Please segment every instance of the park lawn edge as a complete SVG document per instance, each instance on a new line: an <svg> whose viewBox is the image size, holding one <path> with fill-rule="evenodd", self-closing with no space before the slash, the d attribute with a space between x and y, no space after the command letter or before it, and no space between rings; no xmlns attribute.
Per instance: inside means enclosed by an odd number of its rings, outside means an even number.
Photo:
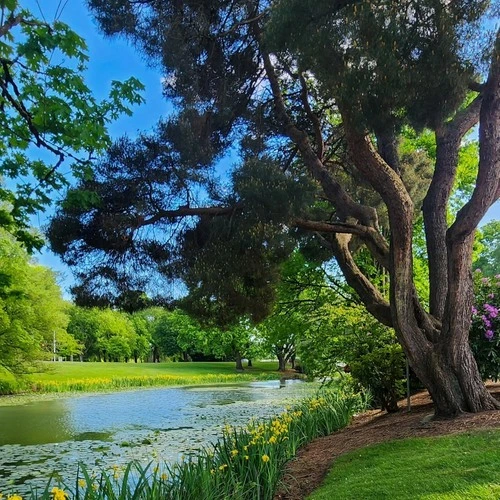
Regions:
<svg viewBox="0 0 500 500"><path fill-rule="evenodd" d="M44 379L33 376L18 379L12 378L0 378L0 406L5 396L18 396L54 393L68 393L116 391L136 388L211 385L241 383L256 381L276 380L284 377L283 373L257 368L242 372L225 373L217 371L218 364L214 363L214 373L187 374L159 373L152 375L103 376L92 376L76 378L69 376L63 379L59 373L54 381L47 378L46 372ZM301 376L297 374L292 376L286 375L290 378ZM206 368L207 362L202 365Z"/></svg>
<svg viewBox="0 0 500 500"><path fill-rule="evenodd" d="M343 455L336 459L320 487L307 497L308 500L346 500L355 499L374 500L390 498L401 500L443 500L500 499L500 428L496 428L432 437L417 437L394 440L357 449Z"/></svg>

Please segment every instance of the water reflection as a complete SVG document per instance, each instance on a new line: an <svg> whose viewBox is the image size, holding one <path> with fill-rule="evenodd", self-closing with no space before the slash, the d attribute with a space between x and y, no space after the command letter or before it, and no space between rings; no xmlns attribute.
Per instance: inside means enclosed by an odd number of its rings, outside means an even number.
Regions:
<svg viewBox="0 0 500 500"><path fill-rule="evenodd" d="M23 445L34 444L41 444L66 441L70 439L74 433L71 423L71 419L70 410L64 400L55 400L34 403L26 405L18 406L0 407L0 445L11 444L19 444Z"/></svg>
<svg viewBox="0 0 500 500"><path fill-rule="evenodd" d="M79 461L98 473L100 468L137 460L147 464L154 458L170 461L178 460L181 454L195 454L200 447L216 440L224 424L243 425L251 418L268 417L281 411L293 401L307 396L316 390L316 385L287 381L284 385L278 380L237 385L188 387L180 388L159 388L104 394L83 395L33 403L21 406L0 407L0 491L29 491L31 487L43 487L52 473L58 471L66 481L73 481Z"/></svg>

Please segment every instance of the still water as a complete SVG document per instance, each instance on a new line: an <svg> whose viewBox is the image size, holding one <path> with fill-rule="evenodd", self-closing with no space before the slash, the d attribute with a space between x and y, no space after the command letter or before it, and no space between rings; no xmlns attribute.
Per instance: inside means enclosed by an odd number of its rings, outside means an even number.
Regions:
<svg viewBox="0 0 500 500"><path fill-rule="evenodd" d="M82 462L91 471L123 465L133 460L139 460L145 465L152 461L175 461L195 453L200 447L216 440L225 424L244 425L252 418L264 418L281 412L287 405L312 394L317 390L318 385L289 380L281 388L278 380L235 385L170 388L156 388L104 394L93 394L63 397L46 401L38 401L23 405L0 407L0 492L27 492L36 487L44 487L52 474L58 473L67 484L73 485L78 465Z"/></svg>

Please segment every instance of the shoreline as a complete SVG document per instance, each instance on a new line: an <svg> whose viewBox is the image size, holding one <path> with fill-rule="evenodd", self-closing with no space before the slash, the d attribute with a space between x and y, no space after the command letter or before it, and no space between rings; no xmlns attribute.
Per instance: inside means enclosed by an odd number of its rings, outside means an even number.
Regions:
<svg viewBox="0 0 500 500"><path fill-rule="evenodd" d="M186 383L163 384L153 385L143 385L116 387L104 387L100 389L57 391L38 392L30 391L13 394L0 395L0 407L20 406L42 401L49 401L58 399L107 394L130 391L159 389L184 388L205 386L209 387L232 386L257 382L261 382L287 380L301 380L306 382L306 378L297 373L281 373L277 372L275 373L257 374L253 377L238 380L235 373L235 379L221 382L207 381L208 382L192 381L186 379Z"/></svg>

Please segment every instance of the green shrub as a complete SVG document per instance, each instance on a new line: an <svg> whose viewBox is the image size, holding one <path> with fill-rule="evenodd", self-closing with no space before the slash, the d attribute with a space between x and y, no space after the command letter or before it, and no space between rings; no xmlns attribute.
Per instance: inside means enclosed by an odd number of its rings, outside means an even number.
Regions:
<svg viewBox="0 0 500 500"><path fill-rule="evenodd" d="M307 374L313 377L336 379L339 372L345 371L351 374L354 383L371 393L373 397L373 405L391 411L397 410L397 400L404 395L403 389L406 381L404 355L393 330L380 324L359 305L333 309L331 320L320 328L307 332L307 339L299 345L299 355Z"/></svg>
<svg viewBox="0 0 500 500"><path fill-rule="evenodd" d="M398 407L398 401L404 395L405 385L404 373L405 367L405 360L403 351L399 344L390 344L385 346L375 348L371 351L361 356L350 364L351 372L353 379L369 390L372 396L374 404L389 412L397 411Z"/></svg>

